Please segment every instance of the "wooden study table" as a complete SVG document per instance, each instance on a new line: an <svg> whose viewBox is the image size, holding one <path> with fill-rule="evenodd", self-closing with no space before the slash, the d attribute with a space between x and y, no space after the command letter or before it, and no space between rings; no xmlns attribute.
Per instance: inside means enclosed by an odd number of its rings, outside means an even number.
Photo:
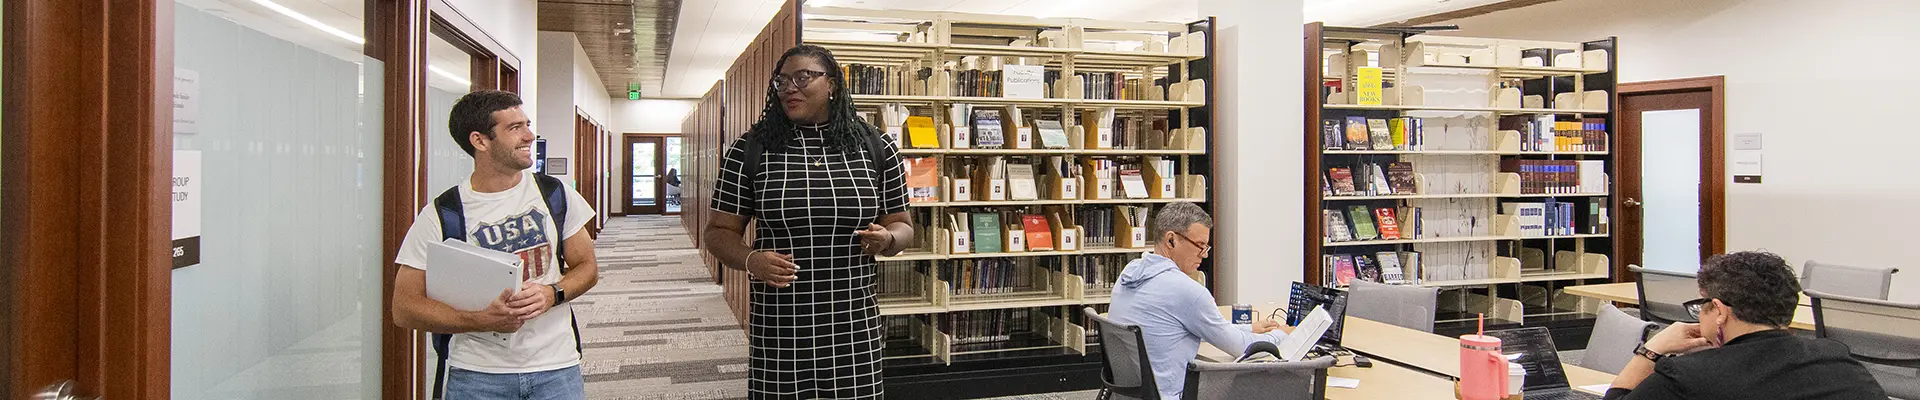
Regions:
<svg viewBox="0 0 1920 400"><path fill-rule="evenodd" d="M1636 284L1632 282L1573 286L1564 288L1565 293L1602 300L1635 305L1639 305L1639 296ZM1804 330L1813 330L1815 326L1809 299L1805 295L1801 294L1790 328Z"/></svg>
<svg viewBox="0 0 1920 400"><path fill-rule="evenodd" d="M1389 367L1411 371L1419 375L1443 381L1439 392L1429 392L1425 382L1403 376L1397 372L1381 372L1384 382L1391 382L1395 392L1402 396L1392 398L1452 398L1452 381L1459 378L1459 343L1457 339L1350 316L1344 321L1341 345L1350 350L1375 358L1374 369ZM1574 387L1612 383L1614 375L1577 366L1562 364L1570 384ZM1254 306L1254 313L1262 319L1276 309L1284 309L1284 304L1269 303ZM1224 357L1209 344L1202 344L1203 356L1210 351ZM1230 319L1231 306L1221 306L1219 311ZM1363 377L1359 390L1367 389L1369 381ZM1419 370L1406 369L1391 363L1405 364ZM1330 376L1355 377L1332 373L1340 368L1329 371ZM1410 379L1406 386L1398 383L1397 379ZM1329 390L1329 398L1336 394L1338 390ZM1433 396L1424 396L1428 393L1440 394ZM1405 397L1417 393L1422 396ZM1341 397L1346 398L1372 398L1368 397Z"/></svg>

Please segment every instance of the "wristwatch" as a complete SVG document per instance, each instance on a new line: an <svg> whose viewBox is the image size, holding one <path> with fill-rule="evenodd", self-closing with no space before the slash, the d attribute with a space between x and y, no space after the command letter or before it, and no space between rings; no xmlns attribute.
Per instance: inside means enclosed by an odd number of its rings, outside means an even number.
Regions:
<svg viewBox="0 0 1920 400"><path fill-rule="evenodd" d="M1636 348L1633 352L1634 354L1645 358L1656 363L1665 358L1671 357L1670 355L1662 354L1653 351L1647 348L1644 343L1636 347Z"/></svg>
<svg viewBox="0 0 1920 400"><path fill-rule="evenodd" d="M553 305L557 306L563 303L568 299L563 288L556 283L548 285L554 290L554 300Z"/></svg>

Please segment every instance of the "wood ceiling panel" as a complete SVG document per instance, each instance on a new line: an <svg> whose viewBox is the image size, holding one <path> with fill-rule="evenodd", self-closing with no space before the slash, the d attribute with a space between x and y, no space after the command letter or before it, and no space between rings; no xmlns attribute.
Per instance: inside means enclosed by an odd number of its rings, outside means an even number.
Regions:
<svg viewBox="0 0 1920 400"><path fill-rule="evenodd" d="M655 96L661 93L681 0L541 0L539 4L537 30L574 32L610 96L618 98L625 97L629 83L640 83L643 96Z"/></svg>

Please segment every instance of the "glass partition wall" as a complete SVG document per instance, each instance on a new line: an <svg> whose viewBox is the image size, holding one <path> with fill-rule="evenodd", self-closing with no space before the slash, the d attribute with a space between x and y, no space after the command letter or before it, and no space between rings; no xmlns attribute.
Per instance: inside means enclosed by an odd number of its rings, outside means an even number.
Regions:
<svg viewBox="0 0 1920 400"><path fill-rule="evenodd" d="M176 168L197 163L200 188L201 259L198 264L175 268L172 273L171 398L183 399L372 399L380 397L380 352L382 260L382 62L362 55L362 2L329 2L318 0L178 0L174 12Z"/></svg>

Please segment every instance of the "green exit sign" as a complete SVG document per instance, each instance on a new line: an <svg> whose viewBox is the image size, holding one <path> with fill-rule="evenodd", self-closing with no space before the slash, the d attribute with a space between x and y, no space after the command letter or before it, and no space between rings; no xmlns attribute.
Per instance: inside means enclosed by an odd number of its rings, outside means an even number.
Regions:
<svg viewBox="0 0 1920 400"><path fill-rule="evenodd" d="M627 94L628 100L640 100L641 96L639 90L629 90Z"/></svg>

